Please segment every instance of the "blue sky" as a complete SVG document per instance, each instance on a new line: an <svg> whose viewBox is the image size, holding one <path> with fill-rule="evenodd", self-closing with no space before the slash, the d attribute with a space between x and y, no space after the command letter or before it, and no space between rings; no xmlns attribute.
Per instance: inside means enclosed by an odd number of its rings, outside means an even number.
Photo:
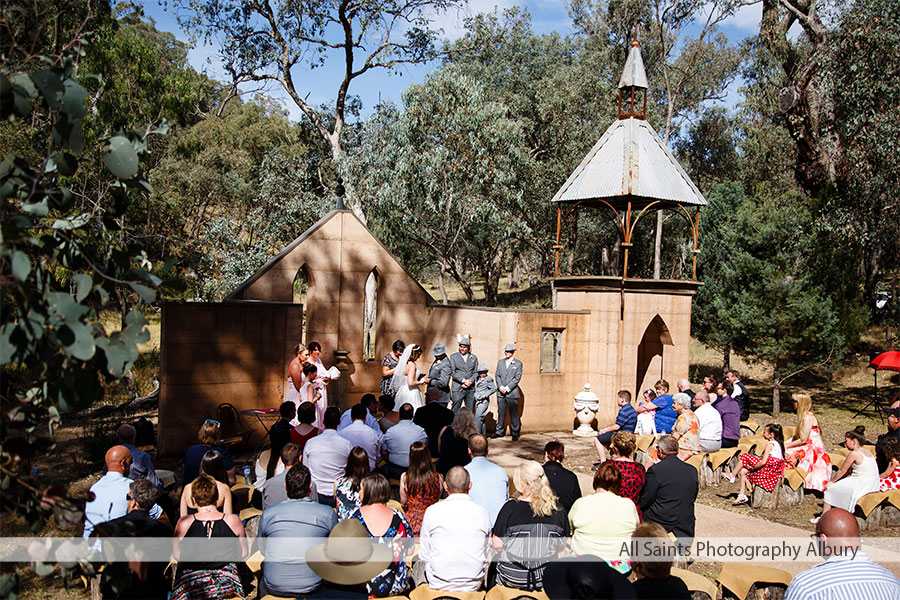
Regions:
<svg viewBox="0 0 900 600"><path fill-rule="evenodd" d="M435 25L443 29L445 38L454 39L462 35L464 17L481 12L489 12L518 5L527 9L532 16L532 26L536 33L558 32L563 35L573 32L572 24L567 11L567 3L562 0L470 0L467 6L435 16ZM413 83L421 83L429 72L435 68L434 64L402 66L400 75L389 74L384 70L374 70L354 80L349 92L359 97L363 105L363 115L369 115L379 100L392 100L399 106L402 92ZM334 69L328 65L299 74L295 73L295 82L303 82L302 94L309 93L308 100L311 104L332 103L342 74L340 61L333 61ZM757 32L762 9L761 3L743 7L721 27L724 32L734 43ZM197 42L189 54L189 61L195 69L207 72L210 77L223 81L228 79L217 58L217 48ZM144 13L155 20L158 29L171 32L180 40L190 44L189 36L180 28L174 15L164 10L159 0L144 0ZM300 111L276 83L266 90L267 95L280 99L293 119L299 118ZM736 83L729 88L728 105L740 100Z"/></svg>

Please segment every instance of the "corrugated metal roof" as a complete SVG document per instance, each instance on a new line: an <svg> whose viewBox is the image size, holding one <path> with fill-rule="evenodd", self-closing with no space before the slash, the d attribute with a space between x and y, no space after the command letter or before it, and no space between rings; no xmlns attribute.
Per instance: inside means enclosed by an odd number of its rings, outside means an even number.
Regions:
<svg viewBox="0 0 900 600"><path fill-rule="evenodd" d="M618 85L619 90L626 87L632 87L648 89L648 82L639 46L637 41L632 43L627 60Z"/></svg>
<svg viewBox="0 0 900 600"><path fill-rule="evenodd" d="M629 199L638 206L657 200L688 205L704 206L708 203L699 190L646 120L634 118L619 119L612 124L566 181L553 198L552 202L574 202L586 200L606 200L615 205L620 204Z"/></svg>

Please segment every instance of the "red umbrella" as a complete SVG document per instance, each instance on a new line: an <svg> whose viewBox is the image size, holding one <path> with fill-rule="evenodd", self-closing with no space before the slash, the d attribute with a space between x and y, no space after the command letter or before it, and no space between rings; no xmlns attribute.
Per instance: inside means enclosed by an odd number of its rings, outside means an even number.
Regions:
<svg viewBox="0 0 900 600"><path fill-rule="evenodd" d="M877 372L883 370L888 370L900 372L900 351L893 350L881 353L870 362L869 367L875 369L874 375L875 377L875 391L873 399L863 408L854 415L854 417L867 410L869 407L874 405L874 409L884 423L884 414L886 410L881 404L878 399L877 392Z"/></svg>
<svg viewBox="0 0 900 600"><path fill-rule="evenodd" d="M880 354L872 360L869 366L877 370L890 370L900 372L900 351L891 350Z"/></svg>

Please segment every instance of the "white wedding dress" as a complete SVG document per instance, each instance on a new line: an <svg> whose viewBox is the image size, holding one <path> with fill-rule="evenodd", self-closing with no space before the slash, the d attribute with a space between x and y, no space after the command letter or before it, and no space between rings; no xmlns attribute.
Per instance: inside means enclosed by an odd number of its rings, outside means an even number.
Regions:
<svg viewBox="0 0 900 600"><path fill-rule="evenodd" d="M412 405L414 411L424 406L424 399L421 391L420 386L410 386L408 383L406 372L411 352L415 344L410 344L406 348L400 358L392 380L392 385L395 390L395 410L398 410L404 403L408 403ZM420 378L421 372L416 368L416 378Z"/></svg>

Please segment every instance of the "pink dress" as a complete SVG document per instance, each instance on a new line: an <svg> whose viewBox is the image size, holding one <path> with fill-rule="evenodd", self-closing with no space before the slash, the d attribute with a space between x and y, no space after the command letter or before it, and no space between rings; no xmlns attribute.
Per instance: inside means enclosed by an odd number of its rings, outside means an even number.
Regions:
<svg viewBox="0 0 900 600"><path fill-rule="evenodd" d="M795 456L797 461L796 467L806 470L807 474L804 487L813 490L824 491L826 482L830 481L832 473L831 461L817 426L812 427L805 446L787 449L788 456Z"/></svg>

